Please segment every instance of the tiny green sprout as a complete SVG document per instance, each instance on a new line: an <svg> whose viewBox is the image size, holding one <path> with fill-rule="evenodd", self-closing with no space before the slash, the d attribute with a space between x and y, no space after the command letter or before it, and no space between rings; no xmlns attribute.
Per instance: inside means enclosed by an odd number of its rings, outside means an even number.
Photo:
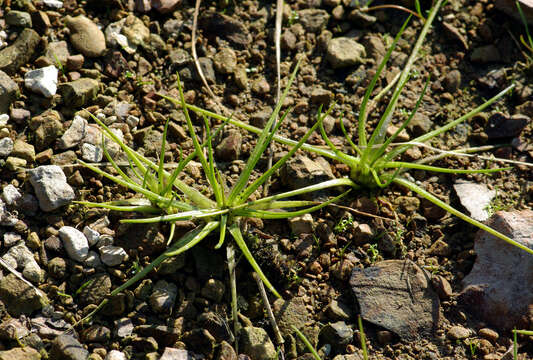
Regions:
<svg viewBox="0 0 533 360"><path fill-rule="evenodd" d="M369 255L369 259L370 263L374 264L375 263L379 260L380 255L377 244L370 244L367 250L367 254Z"/></svg>
<svg viewBox="0 0 533 360"><path fill-rule="evenodd" d="M520 330L514 329L512 330L513 334L513 360L518 360L518 348L517 335L519 334L527 336L533 336L533 331L531 330Z"/></svg>
<svg viewBox="0 0 533 360"><path fill-rule="evenodd" d="M296 23L299 19L298 11L292 10L290 15L288 19L288 25L291 26Z"/></svg>
<svg viewBox="0 0 533 360"><path fill-rule="evenodd" d="M520 34L520 40L522 44L529 52L530 53L525 55L530 63L533 61L533 39L530 33L528 23L520 4L521 3L517 0L515 2L515 3L519 13L522 22L525 28L526 35L527 41L522 34L521 36Z"/></svg>
<svg viewBox="0 0 533 360"><path fill-rule="evenodd" d="M343 233L352 228L353 228L354 220L351 214L349 214L344 217L335 225L334 230L333 228L335 234Z"/></svg>

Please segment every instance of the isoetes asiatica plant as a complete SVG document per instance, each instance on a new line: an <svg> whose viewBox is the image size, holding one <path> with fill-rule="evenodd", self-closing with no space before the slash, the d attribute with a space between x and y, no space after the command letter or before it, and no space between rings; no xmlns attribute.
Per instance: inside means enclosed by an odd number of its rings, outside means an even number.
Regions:
<svg viewBox="0 0 533 360"><path fill-rule="evenodd" d="M336 179L294 190L251 200L251 196L297 151L320 125L327 114L319 114L318 120L296 144L269 169L252 181L252 172L287 115L288 110L278 119L281 106L297 73L297 65L280 100L258 140L237 181L231 187L224 175L217 169L211 140L224 124L212 134L207 116L203 117L207 138L204 143L200 143L185 103L182 87L178 76L179 99L166 98L183 110L188 130L195 149L184 159L181 155L174 171L167 173L164 158L168 120L164 129L160 156L157 162L152 161L127 145L101 121L90 113L90 117L102 128L102 148L113 171L105 171L94 164L80 162L96 173L138 194L136 198L98 203L83 201L77 202L86 206L105 208L110 210L142 213L149 217L120 220L125 223L149 223L166 222L170 224L170 232L166 251L124 283L111 292L111 297L116 295L144 277L166 259L183 253L196 245L213 232L217 231L219 240L215 250L224 245L228 231L238 248L265 285L275 296L281 297L264 274L248 247L241 231L242 219L248 217L264 219L285 219L306 214L324 207L346 195L350 189L340 195L323 202L289 199L296 196L333 187L351 185L351 179ZM179 175L194 158L200 162L209 187L207 195L180 180ZM228 263L230 270L233 320L237 322L237 293L234 279L235 255L234 247L231 243L227 248ZM127 157L130 176L110 155L105 145L110 140L119 145ZM174 239L175 223L181 220L194 220L198 226L179 239ZM91 317L106 304L106 299L84 319Z"/></svg>
<svg viewBox="0 0 533 360"><path fill-rule="evenodd" d="M353 189L370 188L383 188L393 183L406 188L414 192L450 213L475 226L531 254L533 250L515 241L509 237L461 212L402 175L406 171L412 169L451 174L487 174L510 169L509 167L503 168L474 170L452 169L428 165L427 163L443 156L463 156L470 150L444 151L439 156L426 158L413 162L395 160L410 148L417 146L433 148L427 143L433 138L468 120L500 99L514 88L514 84L509 86L479 106L458 118L410 141L401 143L394 143L398 136L408 125L421 105L423 97L429 83L428 79L422 92L409 116L392 135L388 136L386 131L390 124L402 92L412 73L412 68L419 55L420 49L443 0L438 0L431 9L409 57L397 80L396 86L390 95L390 99L380 119L371 134L366 132L367 119L371 110L371 96L391 54L411 18L404 23L377 69L376 73L367 88L360 106L355 143L344 127L343 121L339 121L352 153L339 150L329 139L321 123L319 127L328 148L305 144L300 145L301 149L314 153L347 165L350 169L350 185ZM262 130L236 119L229 119L229 123L260 135ZM224 117L196 106L188 104L188 108L202 115L224 120ZM274 140L285 145L294 146L300 143L275 134Z"/></svg>

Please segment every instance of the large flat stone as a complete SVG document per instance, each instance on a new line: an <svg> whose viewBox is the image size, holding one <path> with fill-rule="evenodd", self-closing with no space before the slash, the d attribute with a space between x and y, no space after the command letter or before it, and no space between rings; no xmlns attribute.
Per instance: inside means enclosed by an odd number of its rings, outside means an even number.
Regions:
<svg viewBox="0 0 533 360"><path fill-rule="evenodd" d="M472 270L463 281L464 288L459 299L470 311L494 326L503 330L509 330L515 327L520 327L521 318L527 314L529 305L533 303L533 256L525 251L483 231L479 231L476 237L474 250L478 256ZM528 210L508 212L499 211L488 220L488 225L525 246L533 249L533 211Z"/></svg>
<svg viewBox="0 0 533 360"><path fill-rule="evenodd" d="M380 326L397 334L405 341L413 341L429 337L438 327L440 320L440 305L438 296L433 290L427 274L416 264L408 260L386 260L378 263L374 266L363 269L354 268L350 281L350 285L360 307L362 319Z"/></svg>

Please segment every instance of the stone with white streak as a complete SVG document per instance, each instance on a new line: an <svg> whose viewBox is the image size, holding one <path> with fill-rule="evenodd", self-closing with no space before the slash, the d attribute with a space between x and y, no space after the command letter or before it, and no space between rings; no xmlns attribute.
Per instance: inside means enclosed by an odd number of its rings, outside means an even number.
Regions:
<svg viewBox="0 0 533 360"><path fill-rule="evenodd" d="M49 98L56 94L57 89L57 85L58 69L53 65L49 66L27 72L24 77L25 86L33 91L33 92L38 93L48 98Z"/></svg>
<svg viewBox="0 0 533 360"><path fill-rule="evenodd" d="M71 186L67 183L65 174L59 166L55 165L48 165L44 166L41 166L29 171L30 181L33 186L38 199L40 208L44 211L52 211L62 206L67 204L75 198L75 193Z"/></svg>
<svg viewBox="0 0 533 360"><path fill-rule="evenodd" d="M103 150L100 146L94 145L90 143L83 143L82 148L82 159L89 162L93 163L97 163L101 161L103 158Z"/></svg>
<svg viewBox="0 0 533 360"><path fill-rule="evenodd" d="M496 191L488 189L486 185L467 182L458 182L453 186L456 192L462 205L466 208L472 218L479 221L484 221L488 219L489 215L488 211L490 204L496 193Z"/></svg>
<svg viewBox="0 0 533 360"><path fill-rule="evenodd" d="M68 226L64 226L59 229L59 235L63 243L65 249L70 258L76 261L82 262L87 258L89 251L89 246L88 241L84 234L78 230L73 227Z"/></svg>

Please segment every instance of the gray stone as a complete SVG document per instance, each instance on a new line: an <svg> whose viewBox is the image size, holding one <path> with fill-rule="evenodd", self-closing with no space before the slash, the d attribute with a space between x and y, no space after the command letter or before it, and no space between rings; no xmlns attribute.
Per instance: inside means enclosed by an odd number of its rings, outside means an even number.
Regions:
<svg viewBox="0 0 533 360"><path fill-rule="evenodd" d="M43 3L48 7L54 9L61 9L63 6L63 1L57 0L43 0Z"/></svg>
<svg viewBox="0 0 533 360"><path fill-rule="evenodd" d="M82 148L82 159L89 162L93 163L97 163L101 161L102 161L104 154L103 149L99 146L88 143L83 143Z"/></svg>
<svg viewBox="0 0 533 360"><path fill-rule="evenodd" d="M98 81L90 78L80 78L80 79L70 82L59 85L59 91L61 94L66 105L73 107L80 107L84 106L94 99L98 93L99 89L99 85Z"/></svg>
<svg viewBox="0 0 533 360"><path fill-rule="evenodd" d="M5 16L6 25L7 24L13 26L32 28L32 22L30 14L27 12L14 10L10 10Z"/></svg>
<svg viewBox="0 0 533 360"><path fill-rule="evenodd" d="M144 24L142 20L130 14L126 19L123 25L122 29L122 33L127 39L129 45L140 46L144 46L148 42L150 35L150 31Z"/></svg>
<svg viewBox="0 0 533 360"><path fill-rule="evenodd" d="M181 254L177 256L173 256L168 258L163 261L157 270L158 274L163 275L168 275L176 273L176 272L184 267L186 263L186 258L185 254Z"/></svg>
<svg viewBox="0 0 533 360"><path fill-rule="evenodd" d="M99 256L97 252L90 250L89 250L88 254L84 261L83 262L85 266L95 268L102 266L102 263Z"/></svg>
<svg viewBox="0 0 533 360"><path fill-rule="evenodd" d="M22 236L20 234L13 232L5 232L3 236L3 244L5 248L9 248L16 244L17 243L22 240ZM12 267L17 267L16 265ZM15 262L16 264L16 259Z"/></svg>
<svg viewBox="0 0 533 360"><path fill-rule="evenodd" d="M216 53L213 59L214 64L215 68L219 73L224 74L229 74L233 73L237 65L237 57L234 50L227 47L223 47L220 51Z"/></svg>
<svg viewBox="0 0 533 360"><path fill-rule="evenodd" d="M80 303L84 306L91 304L95 304L97 305L108 295L111 290L111 286L112 286L110 277L107 274L101 273L95 275L87 280L87 285L83 288L79 294Z"/></svg>
<svg viewBox="0 0 533 360"><path fill-rule="evenodd" d="M273 304L273 311L278 323L279 328L282 334L286 336L294 332L291 326L294 326L300 330L302 330L311 316L303 300L295 297L289 300L277 299Z"/></svg>
<svg viewBox="0 0 533 360"><path fill-rule="evenodd" d="M106 48L105 38L103 33L93 21L83 15L79 15L75 17L66 16L64 21L66 25L70 30L70 40L75 49L82 53L85 57L98 57L102 55Z"/></svg>
<svg viewBox="0 0 533 360"><path fill-rule="evenodd" d="M22 194L20 193L16 187L11 184L8 184L3 188L2 197L6 204L11 206L16 205L17 202L22 198Z"/></svg>
<svg viewBox="0 0 533 360"><path fill-rule="evenodd" d="M307 32L319 33L326 28L330 16L327 11L320 9L305 9L298 12L299 20Z"/></svg>
<svg viewBox="0 0 533 360"><path fill-rule="evenodd" d="M166 14L172 12L181 2L181 0L152 0L152 5L156 10L162 14Z"/></svg>
<svg viewBox="0 0 533 360"><path fill-rule="evenodd" d="M52 342L52 346L50 352L50 359L87 360L89 353L77 339L70 335L63 334L56 337Z"/></svg>
<svg viewBox="0 0 533 360"><path fill-rule="evenodd" d="M459 299L465 306L482 319L500 329L509 330L516 326L523 316L527 316L529 304L533 303L533 256L525 251L479 229L476 236L474 249L477 256L476 261L472 270L463 281L464 288ZM533 249L533 211L528 210L508 212L499 211L488 220L487 225L512 239L523 246Z"/></svg>
<svg viewBox="0 0 533 360"><path fill-rule="evenodd" d="M213 65L213 60L209 58L205 57L199 57L198 62L205 78L208 84L213 84L216 82L216 78L215 71ZM200 79L199 74L198 75L198 79Z"/></svg>
<svg viewBox="0 0 533 360"><path fill-rule="evenodd" d="M18 85L12 80L10 76L5 73L4 71L0 70L0 114L4 114L7 113L12 102L15 101L19 91Z"/></svg>
<svg viewBox="0 0 533 360"><path fill-rule="evenodd" d="M149 298L149 302L153 310L158 313L167 313L171 311L174 306L177 294L177 288L175 284L167 282L163 280L159 280L154 286L152 293Z"/></svg>
<svg viewBox="0 0 533 360"><path fill-rule="evenodd" d="M22 314L29 315L34 311L40 309L47 300L46 299L42 299L37 290L25 282L19 279L13 274L11 273L0 279L0 297L5 305L7 310L13 317L17 317Z"/></svg>
<svg viewBox="0 0 533 360"><path fill-rule="evenodd" d="M339 321L334 323L330 323L323 327L320 333L320 339L322 343L326 343L338 348L344 347L352 342L353 336L353 330L343 321Z"/></svg>
<svg viewBox="0 0 533 360"><path fill-rule="evenodd" d="M86 237L88 241L89 246L93 246L97 244L99 240L100 236L100 233L97 231L88 226L85 226L83 230L83 233Z"/></svg>
<svg viewBox="0 0 533 360"><path fill-rule="evenodd" d="M37 47L37 46L41 39L37 32L26 27L20 34L15 42L11 45L1 50L0 51L0 70L4 71L9 74L14 74L20 67L29 62L29 61L33 56Z"/></svg>
<svg viewBox="0 0 533 360"><path fill-rule="evenodd" d="M27 72L24 77L25 86L34 92L42 95L49 98L56 94L57 89L58 75L58 69L53 65L49 66Z"/></svg>
<svg viewBox="0 0 533 360"><path fill-rule="evenodd" d="M327 307L326 309L326 313L330 319L335 320L341 320L346 321L351 318L353 313L350 307L346 304L337 300L333 299Z"/></svg>
<svg viewBox="0 0 533 360"><path fill-rule="evenodd" d="M448 92L453 93L458 90L461 84L461 72L458 70L453 70L446 74L446 75L443 82L444 87Z"/></svg>
<svg viewBox="0 0 533 360"><path fill-rule="evenodd" d="M243 327L240 332L240 345L243 353L247 354L252 360L273 360L277 359L277 352L270 338L264 329L256 327Z"/></svg>
<svg viewBox="0 0 533 360"><path fill-rule="evenodd" d="M120 264L127 259L128 256L124 249L121 247L110 245L106 245L108 246L103 246L98 249L100 253L100 258L103 263L108 266L116 266Z"/></svg>
<svg viewBox="0 0 533 360"><path fill-rule="evenodd" d="M51 64L54 64L58 68L61 66L67 66L67 61L70 55L67 45L67 41L57 41L55 42L50 42L47 46L45 50L44 56L49 60Z"/></svg>
<svg viewBox="0 0 533 360"><path fill-rule="evenodd" d="M491 201L496 195L496 190L489 190L485 184L479 184L468 182L458 182L453 186L461 203L467 210L472 218L482 222L488 219L489 215L488 211Z"/></svg>
<svg viewBox="0 0 533 360"><path fill-rule="evenodd" d="M81 262L86 259L89 251L89 247L87 239L84 234L75 228L70 226L64 226L59 229L59 235L63 243L64 248L71 259Z"/></svg>
<svg viewBox="0 0 533 360"><path fill-rule="evenodd" d="M19 244L11 247L3 258L7 255L12 257L16 262L16 269L22 270L22 275L27 279L33 283L37 284L43 281L44 277L42 276L44 275L41 269L33 256L33 254L23 243L19 243Z"/></svg>
<svg viewBox="0 0 533 360"><path fill-rule="evenodd" d="M166 347L164 351L159 360L193 360L195 357L186 350L182 349L178 349L169 347Z"/></svg>
<svg viewBox="0 0 533 360"><path fill-rule="evenodd" d="M67 267L67 263L64 258L59 257L55 257L48 262L48 269L49 273L53 278L60 279L64 278L66 274Z"/></svg>
<svg viewBox="0 0 533 360"><path fill-rule="evenodd" d="M339 68L350 67L362 63L366 54L364 46L360 44L353 39L346 37L332 38L328 45L326 58L333 68Z"/></svg>
<svg viewBox="0 0 533 360"><path fill-rule="evenodd" d="M378 263L374 266L363 269L354 267L350 281L350 285L360 307L361 313L363 319L393 332L406 341L412 341L430 336L438 327L440 319L440 307L438 295L432 290L427 274L414 263L408 260L386 260Z"/></svg>
<svg viewBox="0 0 533 360"><path fill-rule="evenodd" d="M7 137L0 139L0 158L4 158L10 155L13 149L13 141L10 137Z"/></svg>
<svg viewBox="0 0 533 360"><path fill-rule="evenodd" d="M61 168L55 165L47 165L45 166L41 166L29 171L30 177L30 181L33 186L38 199L40 208L44 211L52 211L60 207L69 203L75 198L74 190L72 188L66 181L66 177Z"/></svg>
<svg viewBox="0 0 533 360"><path fill-rule="evenodd" d="M73 120L71 126L68 128L60 139L58 145L60 149L68 149L77 146L80 142L86 135L88 123L86 119L78 115L76 115Z"/></svg>
<svg viewBox="0 0 533 360"><path fill-rule="evenodd" d="M198 25L203 29L205 33L216 34L221 38L229 41L233 45L242 48L249 44L251 41L251 37L246 26L237 18L223 14L220 12L210 12L202 15Z"/></svg>
<svg viewBox="0 0 533 360"><path fill-rule="evenodd" d="M40 360L41 356L39 352L31 347L26 346L24 347L19 347L4 351L0 351L0 360Z"/></svg>

